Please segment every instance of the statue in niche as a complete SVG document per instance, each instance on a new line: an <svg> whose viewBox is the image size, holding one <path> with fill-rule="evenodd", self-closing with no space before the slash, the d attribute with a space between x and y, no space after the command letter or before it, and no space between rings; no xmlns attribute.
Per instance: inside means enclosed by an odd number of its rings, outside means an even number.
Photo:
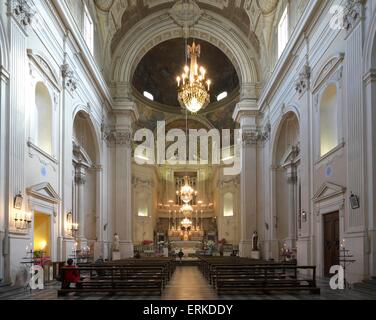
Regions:
<svg viewBox="0 0 376 320"><path fill-rule="evenodd" d="M252 239L252 251L257 251L259 250L258 245L258 234L256 230L253 234Z"/></svg>
<svg viewBox="0 0 376 320"><path fill-rule="evenodd" d="M113 245L113 252L117 252L119 251L120 243L120 239L117 233L114 234Z"/></svg>

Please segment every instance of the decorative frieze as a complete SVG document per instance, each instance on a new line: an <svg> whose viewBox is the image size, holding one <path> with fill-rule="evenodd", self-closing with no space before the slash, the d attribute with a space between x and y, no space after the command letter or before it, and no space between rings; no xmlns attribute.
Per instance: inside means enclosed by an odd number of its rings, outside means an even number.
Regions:
<svg viewBox="0 0 376 320"><path fill-rule="evenodd" d="M345 8L344 17L343 24L344 22L344 27L349 33L355 27L360 20L362 16L363 4L364 0L348 0Z"/></svg>
<svg viewBox="0 0 376 320"><path fill-rule="evenodd" d="M34 17L36 12L32 9L28 1L26 0L10 0L9 3L9 9L10 13L18 22L21 26L25 27L31 25L33 17Z"/></svg>
<svg viewBox="0 0 376 320"><path fill-rule="evenodd" d="M65 64L61 66L62 76L64 80L64 85L66 89L72 92L73 92L77 89L78 85L78 81L75 75L75 73L68 64Z"/></svg>
<svg viewBox="0 0 376 320"><path fill-rule="evenodd" d="M302 95L309 89L311 73L311 68L307 65L305 65L302 72L298 74L300 75L299 76L295 84L295 88L296 92L300 95Z"/></svg>

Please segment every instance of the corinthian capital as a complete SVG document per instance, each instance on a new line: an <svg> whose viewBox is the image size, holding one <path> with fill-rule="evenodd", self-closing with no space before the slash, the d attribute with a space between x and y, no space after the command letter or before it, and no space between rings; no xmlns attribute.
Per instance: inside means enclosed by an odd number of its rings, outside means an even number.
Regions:
<svg viewBox="0 0 376 320"><path fill-rule="evenodd" d="M362 16L362 13L364 0L347 0L347 2L344 14L344 25L345 29L349 32L355 27L360 20Z"/></svg>
<svg viewBox="0 0 376 320"><path fill-rule="evenodd" d="M132 143L132 133L131 129L115 129L117 130L112 130L108 132L105 136L106 139L109 146L123 145L124 146L131 147Z"/></svg>
<svg viewBox="0 0 376 320"><path fill-rule="evenodd" d="M295 90L296 90L298 94L303 95L309 88L311 74L311 70L309 66L307 65L305 65L302 72L300 73L298 78L295 84Z"/></svg>
<svg viewBox="0 0 376 320"><path fill-rule="evenodd" d="M33 17L35 16L35 12L31 7L27 0L9 0L9 11L20 24L25 27L29 25L31 25Z"/></svg>
<svg viewBox="0 0 376 320"><path fill-rule="evenodd" d="M269 139L271 130L271 126L269 122L262 128L257 127L242 129L242 138L243 144L244 146L248 146L257 145L258 143L267 141Z"/></svg>
<svg viewBox="0 0 376 320"><path fill-rule="evenodd" d="M78 85L78 82L75 76L75 74L71 67L67 64L65 64L61 66L62 76L64 80L64 84L66 88L72 92L76 90Z"/></svg>
<svg viewBox="0 0 376 320"><path fill-rule="evenodd" d="M260 141L261 137L261 132L256 128L248 128L242 130L242 137L243 145L246 146L250 146L255 145Z"/></svg>

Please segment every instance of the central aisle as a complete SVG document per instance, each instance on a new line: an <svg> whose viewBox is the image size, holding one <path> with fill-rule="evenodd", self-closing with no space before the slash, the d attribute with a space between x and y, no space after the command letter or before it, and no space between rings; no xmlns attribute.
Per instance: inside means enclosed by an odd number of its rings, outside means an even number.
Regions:
<svg viewBox="0 0 376 320"><path fill-rule="evenodd" d="M210 286L207 281L203 276L198 267L192 266L177 266L176 271L175 271L171 280L166 287L164 291L162 296L162 300L212 300L217 299L216 293Z"/></svg>

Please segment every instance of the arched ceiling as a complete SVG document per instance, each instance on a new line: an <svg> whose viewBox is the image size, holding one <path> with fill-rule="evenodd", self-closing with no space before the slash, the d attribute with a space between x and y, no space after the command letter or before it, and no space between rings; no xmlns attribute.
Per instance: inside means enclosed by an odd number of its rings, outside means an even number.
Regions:
<svg viewBox="0 0 376 320"><path fill-rule="evenodd" d="M260 41L267 42L272 29L273 19L273 14L276 10L278 4L278 0L197 0L195 2L201 9L214 12L230 21L240 29L256 48L260 46ZM164 9L169 9L182 0L94 0L96 6L101 16L104 17L111 26L106 32L108 36L107 41L111 47L111 51L114 52L121 39L127 34L132 27L144 18L154 13ZM192 0L183 0L188 1L192 2Z"/></svg>
<svg viewBox="0 0 376 320"><path fill-rule="evenodd" d="M133 87L142 95L145 90L154 96L154 101L164 105L173 106L180 108L177 98L176 76L182 74L182 69L185 64L185 43L183 39L174 39L163 42L151 49L143 58L138 65L133 77ZM224 53L216 47L205 41L196 39L196 43L200 44L201 48L201 55L199 59L199 64L205 67L213 84L211 90L211 102L216 102L219 94L225 91L230 95L235 91L239 89L239 80L234 67ZM189 44L194 40L188 39Z"/></svg>

